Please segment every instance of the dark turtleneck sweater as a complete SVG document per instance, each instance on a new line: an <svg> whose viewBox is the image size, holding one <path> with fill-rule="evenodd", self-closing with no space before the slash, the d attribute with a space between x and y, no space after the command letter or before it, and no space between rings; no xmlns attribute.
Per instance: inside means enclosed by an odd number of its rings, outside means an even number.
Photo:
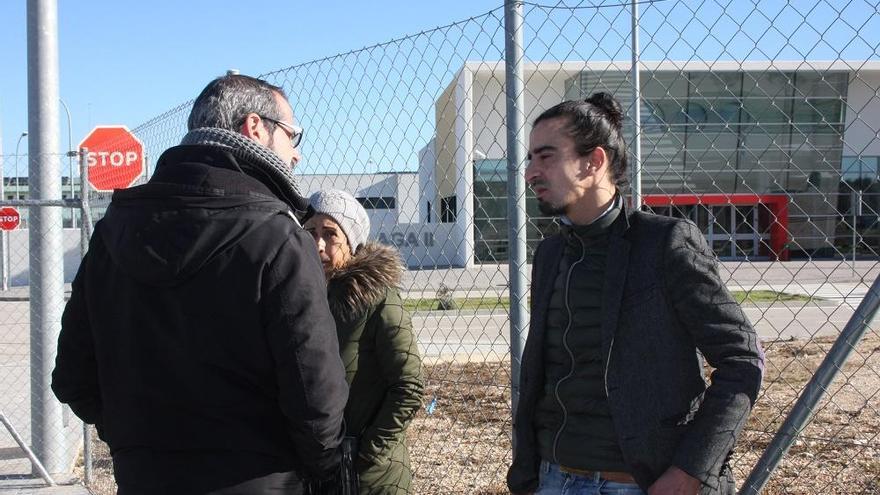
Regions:
<svg viewBox="0 0 880 495"><path fill-rule="evenodd" d="M621 199L617 197L612 208L589 225L562 225L562 233L566 242L564 255L555 281L547 315L544 354L544 392L537 405L535 420L539 451L543 459L570 468L595 471L628 471L619 446L605 390L603 358L601 351L602 298L611 223L619 216Z"/></svg>

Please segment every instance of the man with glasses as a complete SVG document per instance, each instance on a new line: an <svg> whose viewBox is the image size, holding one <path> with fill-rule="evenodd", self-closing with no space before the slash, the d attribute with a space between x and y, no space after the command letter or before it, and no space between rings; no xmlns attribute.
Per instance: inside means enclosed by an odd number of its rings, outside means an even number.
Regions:
<svg viewBox="0 0 880 495"><path fill-rule="evenodd" d="M259 79L230 74L212 81L195 100L182 143L163 153L148 184L116 192L104 218L96 225L88 253L80 266L62 322L52 389L85 422L96 425L100 437L110 445L120 494L221 494L304 493L306 485L332 484L339 462L343 412L348 392L321 265L310 236L303 231L296 216L308 205L293 181L292 170L301 158L299 147L303 133L282 90Z"/></svg>

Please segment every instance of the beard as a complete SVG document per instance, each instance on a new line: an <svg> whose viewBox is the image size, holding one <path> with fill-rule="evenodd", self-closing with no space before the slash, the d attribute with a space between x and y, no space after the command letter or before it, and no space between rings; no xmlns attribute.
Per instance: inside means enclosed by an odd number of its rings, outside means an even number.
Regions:
<svg viewBox="0 0 880 495"><path fill-rule="evenodd" d="M564 206L559 206L542 200L538 200L538 207L541 213L547 216L551 216L556 217L561 216L565 214L567 208Z"/></svg>

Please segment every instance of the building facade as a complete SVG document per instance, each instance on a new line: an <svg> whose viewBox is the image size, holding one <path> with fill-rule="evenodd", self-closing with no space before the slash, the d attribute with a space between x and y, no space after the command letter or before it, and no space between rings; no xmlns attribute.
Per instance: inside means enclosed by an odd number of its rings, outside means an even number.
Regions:
<svg viewBox="0 0 880 495"><path fill-rule="evenodd" d="M641 176L643 200L659 213L687 217L698 224L721 259L786 259L790 257L840 257L852 254L854 232L859 255L876 255L878 248L878 167L880 163L880 98L880 62L641 62ZM421 211L433 221L455 224L462 241L457 260L463 266L507 259L507 193L504 64L499 62L467 62L435 104L436 137L420 153ZM611 92L629 112L633 101L629 62L567 62L525 64L526 137L540 112L564 100L584 98L597 91ZM532 195L528 190L528 238L530 248L555 229L554 219L541 216ZM624 131L630 142L634 133L633 119L627 117ZM787 218L781 218L774 204L784 199Z"/></svg>
<svg viewBox="0 0 880 495"><path fill-rule="evenodd" d="M641 199L645 207L661 214L690 218L699 226L720 258L759 260L877 256L880 251L880 171L880 62L833 61L743 62L640 62ZM302 191L308 195L323 187L350 191L366 208L371 220L371 237L398 247L410 268L469 267L476 263L504 263L508 256L505 63L476 61L464 63L434 103L434 136L418 153L418 170L399 173L298 175ZM531 131L531 122L544 110L565 100L583 98L599 90L614 94L628 113L633 107L630 62L577 62L544 62L524 65L525 137ZM558 230L555 219L541 215L531 191L527 189L527 235L530 252L543 237ZM26 177L5 179L5 199L27 199ZM93 216L98 219L110 196L93 197ZM630 146L635 132L634 121L628 116L623 130ZM79 225L75 210L65 211L65 226ZM76 181L63 183L62 192L79 191Z"/></svg>

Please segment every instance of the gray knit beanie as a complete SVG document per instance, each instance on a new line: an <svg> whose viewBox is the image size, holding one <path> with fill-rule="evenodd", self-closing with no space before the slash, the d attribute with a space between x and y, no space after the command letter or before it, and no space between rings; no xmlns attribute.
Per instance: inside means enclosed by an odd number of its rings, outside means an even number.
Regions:
<svg viewBox="0 0 880 495"><path fill-rule="evenodd" d="M315 213L325 214L331 217L340 227L347 237L351 252L355 253L358 247L366 242L370 231L370 221L367 213L363 206L350 194L344 191L332 189L318 191L312 195L309 202Z"/></svg>

